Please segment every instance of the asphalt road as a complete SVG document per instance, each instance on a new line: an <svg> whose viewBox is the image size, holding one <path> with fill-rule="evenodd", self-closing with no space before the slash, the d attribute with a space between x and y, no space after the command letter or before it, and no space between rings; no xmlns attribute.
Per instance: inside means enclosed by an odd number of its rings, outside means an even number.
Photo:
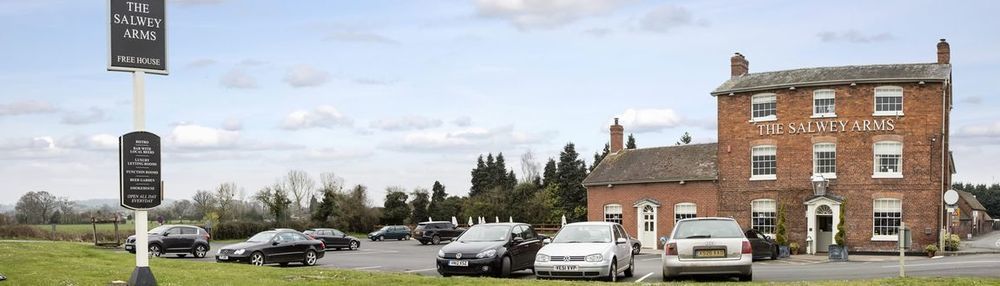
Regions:
<svg viewBox="0 0 1000 286"><path fill-rule="evenodd" d="M401 272L432 276L438 276L435 267L435 256L441 246L421 245L416 240L402 241L378 241L362 240L361 248L357 250L327 251L325 257L318 261L319 267L373 271ZM898 276L898 261L891 257L871 259L884 261L874 261L828 262L824 260L785 259L776 261L759 261L754 263L754 281L792 281L888 278ZM908 276L934 277L939 276L983 276L1000 277L1000 254L983 254L934 258L908 257L906 263L906 272ZM644 249L644 253L635 257L636 265L635 277L620 279L624 281L645 282L656 282L661 280L661 265L659 252ZM179 258L173 255L166 255L158 259L179 259L206 262L214 262L214 252L224 245L213 243L211 255L203 259ZM516 279L535 279L530 271L520 271L511 276ZM705 278L714 281L725 278Z"/></svg>

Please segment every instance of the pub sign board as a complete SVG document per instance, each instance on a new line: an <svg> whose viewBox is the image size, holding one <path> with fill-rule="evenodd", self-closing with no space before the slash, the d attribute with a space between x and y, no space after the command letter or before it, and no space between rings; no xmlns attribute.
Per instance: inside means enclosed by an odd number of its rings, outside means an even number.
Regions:
<svg viewBox="0 0 1000 286"><path fill-rule="evenodd" d="M120 168L121 206L137 210L148 209L161 205L162 198L160 137L153 133L142 131L137 131L121 135L119 144Z"/></svg>
<svg viewBox="0 0 1000 286"><path fill-rule="evenodd" d="M165 0L108 0L109 47L108 70L121 71L141 71L158 74L168 74L167 64L166 41L167 41Z"/></svg>

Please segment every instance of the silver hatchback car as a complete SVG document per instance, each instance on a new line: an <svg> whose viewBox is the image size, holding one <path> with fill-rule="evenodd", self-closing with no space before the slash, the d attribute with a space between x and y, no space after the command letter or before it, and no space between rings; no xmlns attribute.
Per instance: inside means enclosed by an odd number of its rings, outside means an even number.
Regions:
<svg viewBox="0 0 1000 286"><path fill-rule="evenodd" d="M752 281L752 248L750 242L744 235L738 223L733 218L719 218L711 217L685 219L678 221L670 237L666 242L662 258L663 264L663 281L669 281L674 280L680 276L699 275L731 275L736 276L742 281Z"/></svg>
<svg viewBox="0 0 1000 286"><path fill-rule="evenodd" d="M619 276L632 277L634 270L634 259L627 235L620 224L607 222L580 222L565 225L552 240L546 239L546 245L539 250L535 259L534 268L535 276L541 279L556 278L602 278L608 281L617 281Z"/></svg>

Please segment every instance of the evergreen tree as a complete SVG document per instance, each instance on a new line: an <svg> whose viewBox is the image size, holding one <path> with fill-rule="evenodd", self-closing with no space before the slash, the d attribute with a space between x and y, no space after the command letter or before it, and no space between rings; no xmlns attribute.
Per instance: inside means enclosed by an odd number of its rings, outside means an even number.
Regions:
<svg viewBox="0 0 1000 286"><path fill-rule="evenodd" d="M322 199L318 204L312 214L312 220L316 223L322 224L331 222L332 219L338 218L342 215L338 211L338 203L340 194L330 189L323 190L323 195Z"/></svg>
<svg viewBox="0 0 1000 286"><path fill-rule="evenodd" d="M589 171L593 171L598 165L610 152L610 145L606 143L602 152L599 153L595 152L594 159L593 163L589 169Z"/></svg>
<svg viewBox="0 0 1000 286"><path fill-rule="evenodd" d="M488 153L486 164L486 170L484 171L485 177L484 175L484 180L483 191L488 190L492 188L498 180L497 171L497 166L494 158L492 153Z"/></svg>
<svg viewBox="0 0 1000 286"><path fill-rule="evenodd" d="M410 218L410 223L416 223L421 222L425 220L430 216L428 211L428 207L430 200L428 192L424 189L415 189L411 194L413 198L410 203L412 210L412 214Z"/></svg>
<svg viewBox="0 0 1000 286"><path fill-rule="evenodd" d="M776 231L776 235L775 240L778 245L787 245L785 219L785 206L783 203L779 208L778 213Z"/></svg>
<svg viewBox="0 0 1000 286"><path fill-rule="evenodd" d="M839 213L839 222L837 226L837 232L834 238L836 245L843 246L845 245L846 230L845 227L845 206L847 205L847 201L848 200L844 199L840 206Z"/></svg>
<svg viewBox="0 0 1000 286"><path fill-rule="evenodd" d="M477 195L482 192L486 189L486 182L487 180L485 172L487 171L487 167L482 156L480 155L477 160L477 167L472 170L472 177L471 181L472 185L470 189L469 196L472 197Z"/></svg>
<svg viewBox="0 0 1000 286"><path fill-rule="evenodd" d="M627 140L626 147L628 149L636 149L637 147L634 136L630 133Z"/></svg>
<svg viewBox="0 0 1000 286"><path fill-rule="evenodd" d="M587 203L586 190L581 184L587 174L587 170L583 161L579 159L573 143L568 143L560 154L560 158L556 174L556 184L558 188L558 192L555 197L557 202L556 206L567 216L567 219L574 221L581 221L586 220L586 209Z"/></svg>
<svg viewBox="0 0 1000 286"><path fill-rule="evenodd" d="M554 183L556 178L557 166L555 160L550 157L544 168L543 173L543 177L542 186L548 186Z"/></svg>
<svg viewBox="0 0 1000 286"><path fill-rule="evenodd" d="M675 143L675 145L686 145L691 143L692 139L692 138L688 132L685 132L680 138L678 142Z"/></svg>
<svg viewBox="0 0 1000 286"><path fill-rule="evenodd" d="M494 164L493 174L495 181L493 181L491 187L504 186L506 185L507 176L507 172L505 164L505 160L501 151L496 157L495 166Z"/></svg>
<svg viewBox="0 0 1000 286"><path fill-rule="evenodd" d="M387 225L394 225L403 224L408 217L409 219L411 212L410 207L407 203L408 195L399 187L389 187L387 190L386 196L384 201L382 217L382 224Z"/></svg>

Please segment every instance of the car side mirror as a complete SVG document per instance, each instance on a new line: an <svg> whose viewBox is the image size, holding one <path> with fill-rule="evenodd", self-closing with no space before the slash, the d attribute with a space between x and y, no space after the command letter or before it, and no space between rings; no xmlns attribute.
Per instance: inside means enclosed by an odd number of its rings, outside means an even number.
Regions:
<svg viewBox="0 0 1000 286"><path fill-rule="evenodd" d="M550 244L552 242L551 239L547 238L544 238L542 242L544 244Z"/></svg>
<svg viewBox="0 0 1000 286"><path fill-rule="evenodd" d="M272 244L274 246L278 245L280 243L277 241L273 241Z"/></svg>
<svg viewBox="0 0 1000 286"><path fill-rule="evenodd" d="M618 238L616 241L617 244L625 244L629 241L625 238Z"/></svg>
<svg viewBox="0 0 1000 286"><path fill-rule="evenodd" d="M347 236L346 232L345 234L342 234L341 237L347 237Z"/></svg>
<svg viewBox="0 0 1000 286"><path fill-rule="evenodd" d="M667 237L663 236L662 238L661 236L659 240L660 244L661 245L665 245L667 241Z"/></svg>

